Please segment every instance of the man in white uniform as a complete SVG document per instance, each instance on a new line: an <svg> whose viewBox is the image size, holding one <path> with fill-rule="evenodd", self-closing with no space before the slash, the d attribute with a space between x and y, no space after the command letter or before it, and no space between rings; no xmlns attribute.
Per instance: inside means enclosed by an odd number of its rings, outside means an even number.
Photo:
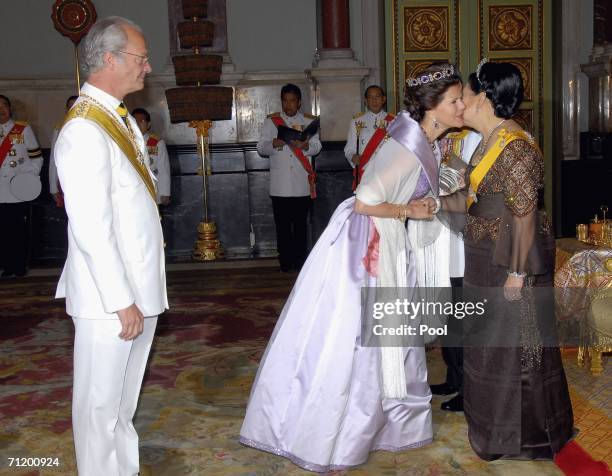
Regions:
<svg viewBox="0 0 612 476"><path fill-rule="evenodd" d="M25 276L27 269L28 245L28 222L30 205L40 191L40 181L39 176L43 163L42 153L32 129L27 122L12 120L11 102L8 97L0 94L0 269L3 269L2 278L18 277Z"/></svg>
<svg viewBox="0 0 612 476"><path fill-rule="evenodd" d="M365 92L365 102L367 111L358 113L352 119L350 125L346 144L344 150L345 156L352 168L359 164L360 157L375 131L380 128L385 129L390 122L394 119L394 115L386 112L384 109L386 102L386 97L383 89L377 85L370 85Z"/></svg>
<svg viewBox="0 0 612 476"><path fill-rule="evenodd" d="M442 356L448 368L445 383L430 385L432 394L439 395L451 395L457 393L453 398L441 404L441 409L446 411L457 412L463 411L463 398L462 394L463 384L463 347L445 346L443 339ZM440 142L442 153L444 159L453 156L460 158L467 165L481 140L481 135L468 129L464 130L447 134ZM450 249L449 266L450 281L454 291L453 295L456 296L456 290L462 287L464 271L464 245L462 235L451 230L445 231L449 234ZM449 318L449 326L455 326L449 331L456 336L461 334L461 321L453 318Z"/></svg>
<svg viewBox="0 0 612 476"><path fill-rule="evenodd" d="M170 204L171 178L171 173L168 153L165 141L155 134L150 132L151 126L151 117L148 111L142 108L137 108L132 111L132 115L136 121L140 130L143 135L149 156L149 164L151 169L157 180L157 204L166 205Z"/></svg>
<svg viewBox="0 0 612 476"><path fill-rule="evenodd" d="M49 180L49 191L53 198L58 208L63 208L63 196L57 175L57 169L54 157L54 150L58 135L63 123L61 121L54 129L51 145L51 149L49 161L49 170L48 174ZM68 112L74 104L78 98L78 96L74 95L68 98L66 102L66 112Z"/></svg>
<svg viewBox="0 0 612 476"><path fill-rule="evenodd" d="M67 116L55 146L55 158L68 218L68 255L58 286L56 297L65 297L67 313L72 316L75 328L73 407L73 429L78 472L82 475L135 475L139 473L138 437L132 422L159 313L167 308L163 239L158 212L153 175L149 167L145 142L134 119L130 116L122 101L125 95L143 88L145 75L151 72L145 40L139 27L121 17L110 17L96 23L82 41L82 65L87 77L79 98Z"/></svg>
<svg viewBox="0 0 612 476"><path fill-rule="evenodd" d="M296 85L288 84L281 89L282 112L276 112L269 115L264 122L257 148L259 155L270 157L270 192L276 229L277 245L279 255L280 271L285 272L293 270L300 270L307 256L307 219L312 200L316 197L315 176L312 159L322 148L318 132L307 140L287 143L277 137L279 125L302 131L314 120L313 116L301 113L301 91Z"/></svg>

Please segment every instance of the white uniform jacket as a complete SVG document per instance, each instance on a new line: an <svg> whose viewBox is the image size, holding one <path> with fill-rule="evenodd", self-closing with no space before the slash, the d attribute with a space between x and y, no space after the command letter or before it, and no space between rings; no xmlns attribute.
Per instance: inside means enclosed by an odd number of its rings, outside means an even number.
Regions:
<svg viewBox="0 0 612 476"><path fill-rule="evenodd" d="M119 147L99 125L82 118L73 118L62 127L55 145L54 156L63 192L68 220L69 245L67 258L57 289L56 297L65 297L67 313L74 317L96 319L118 319L116 312L135 303L145 316L156 316L168 307L166 287L163 239L157 206L139 175ZM120 101L86 82L80 93L88 95L106 107L121 123L121 119L115 110ZM147 164L148 158L144 141L134 119L129 115L131 127ZM84 100L82 95L76 104Z"/></svg>
<svg viewBox="0 0 612 476"><path fill-rule="evenodd" d="M49 161L48 178L49 176L49 192L54 195L60 191L59 181L57 175L57 168L55 162L54 154L55 144L57 140L61 126L61 125L54 128L51 145Z"/></svg>
<svg viewBox="0 0 612 476"><path fill-rule="evenodd" d="M308 174L299 160L287 144L280 150L273 149L272 140L277 137L277 128L268 116L263 124L259 142L257 146L258 153L262 156L270 156L270 195L281 197L297 197L310 196L310 188L308 180ZM280 112L280 116L287 126L301 130L307 127L314 118L304 116L300 111L290 118L284 112ZM312 163L311 157L319 153L322 147L318 133L310 138L308 149L303 151L308 160Z"/></svg>
<svg viewBox="0 0 612 476"><path fill-rule="evenodd" d="M167 148L164 140L153 134L147 132L144 136L144 140L148 150L150 167L157 180L157 202L160 203L161 196L171 196L171 172Z"/></svg>
<svg viewBox="0 0 612 476"><path fill-rule="evenodd" d="M38 177L43 164L43 158L42 153L32 128L26 124L21 135L13 135L10 139L13 144L0 168L0 203L16 203L24 201L14 196L10 191L10 182L16 175L25 174L31 174ZM16 122L10 119L5 123L0 125L0 144L8 136Z"/></svg>
<svg viewBox="0 0 612 476"><path fill-rule="evenodd" d="M376 114L368 110L367 112L357 114L352 118L349 129L346 144L344 150L344 154L351 167L356 167L352 160L353 155L358 154L362 154L366 146L373 135L378 128L386 128L389 123L387 120L388 113L383 110ZM360 122L362 126L359 133L359 148L357 145L357 123Z"/></svg>

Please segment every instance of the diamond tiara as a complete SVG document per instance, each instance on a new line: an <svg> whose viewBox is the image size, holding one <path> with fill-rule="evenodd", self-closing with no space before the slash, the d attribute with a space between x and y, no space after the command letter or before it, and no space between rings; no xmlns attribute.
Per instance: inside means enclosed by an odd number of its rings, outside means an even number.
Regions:
<svg viewBox="0 0 612 476"><path fill-rule="evenodd" d="M481 70L484 65L489 62L488 58L484 57L483 57L480 63L478 64L476 72L476 77L479 83L482 85L482 83L480 77Z"/></svg>
<svg viewBox="0 0 612 476"><path fill-rule="evenodd" d="M425 74L417 77L411 77L406 79L406 83L408 87L415 87L437 81L445 78L450 77L455 74L455 70L453 65L450 65L449 67L437 72Z"/></svg>

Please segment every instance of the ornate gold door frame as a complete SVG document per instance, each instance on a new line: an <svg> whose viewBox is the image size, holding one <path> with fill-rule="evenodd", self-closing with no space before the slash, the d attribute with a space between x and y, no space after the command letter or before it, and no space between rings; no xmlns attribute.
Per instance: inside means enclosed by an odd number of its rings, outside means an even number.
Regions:
<svg viewBox="0 0 612 476"><path fill-rule="evenodd" d="M536 138L545 155L546 169L546 202L549 207L552 202L552 110L553 97L552 84L552 0L392 0L385 3L388 108L396 112L403 108L404 85L406 77L418 74L426 65L436 61L448 61L457 65L465 80L484 56L494 61L506 61L515 64L522 73L525 86L525 98L515 119Z"/></svg>

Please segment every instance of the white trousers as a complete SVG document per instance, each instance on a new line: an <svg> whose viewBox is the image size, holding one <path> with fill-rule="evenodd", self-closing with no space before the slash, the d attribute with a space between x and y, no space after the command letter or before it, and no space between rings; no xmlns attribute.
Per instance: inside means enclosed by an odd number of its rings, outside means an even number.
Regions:
<svg viewBox="0 0 612 476"><path fill-rule="evenodd" d="M138 437L132 422L136 409L142 381L157 322L157 316L144 318L144 332L132 341L124 341L117 336L121 331L120 320L98 320L73 318L75 329L73 397L72 404L72 419L78 474L82 476L128 476L137 475L139 471Z"/></svg>

